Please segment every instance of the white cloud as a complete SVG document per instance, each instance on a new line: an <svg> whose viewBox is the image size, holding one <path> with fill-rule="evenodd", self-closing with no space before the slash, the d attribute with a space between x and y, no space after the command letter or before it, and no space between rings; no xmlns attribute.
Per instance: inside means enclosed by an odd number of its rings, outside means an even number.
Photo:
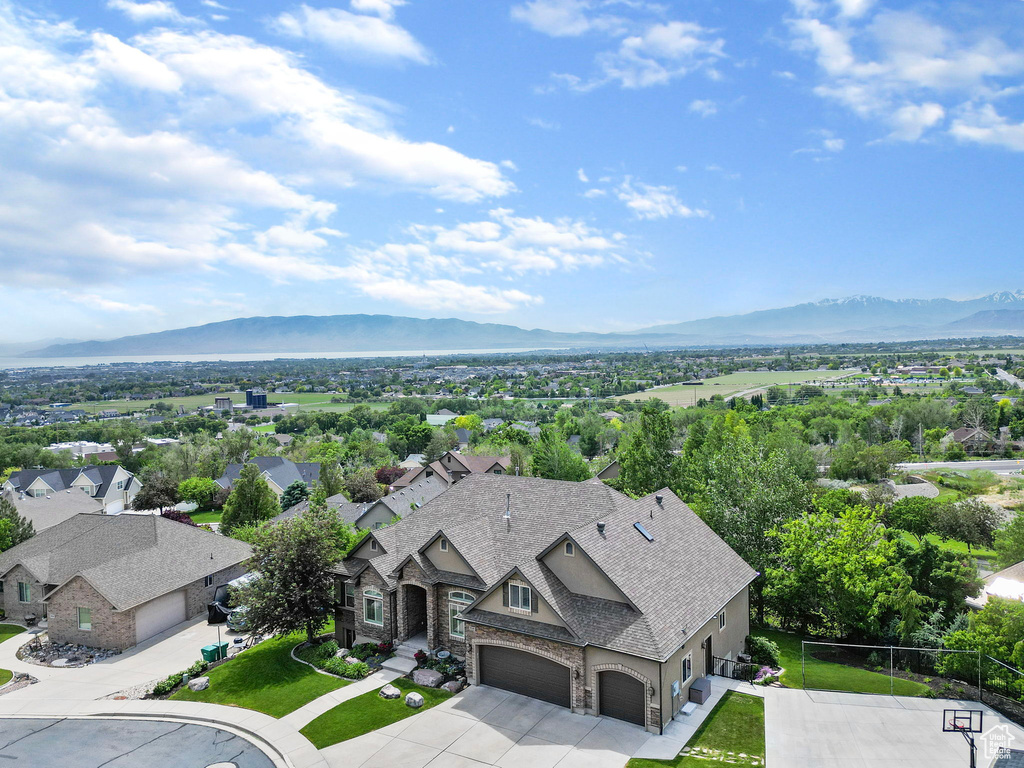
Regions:
<svg viewBox="0 0 1024 768"><path fill-rule="evenodd" d="M426 49L406 30L390 22L392 13L379 16L365 15L336 8L317 9L303 4L297 11L281 13L271 24L273 30L283 35L310 40L325 45L338 55L350 58L358 58L384 62L411 62L421 64L429 63L430 57ZM390 12L392 5L384 3L376 9L379 13L385 5Z"/></svg>
<svg viewBox="0 0 1024 768"><path fill-rule="evenodd" d="M577 176L578 180L584 183L588 183L589 179L583 168L579 168L577 172Z"/></svg>
<svg viewBox="0 0 1024 768"><path fill-rule="evenodd" d="M689 106L689 111L704 117L709 117L717 114L718 108L716 103L712 100L693 100Z"/></svg>
<svg viewBox="0 0 1024 768"><path fill-rule="evenodd" d="M993 105L986 104L979 107L967 106L953 122L950 132L959 141L990 145L1018 151L1024 151L1024 122L1014 123L998 113Z"/></svg>
<svg viewBox="0 0 1024 768"><path fill-rule="evenodd" d="M137 45L175 71L198 100L211 96L233 120L260 118L276 121L283 156L296 152L294 162L303 164L302 171L330 183L348 186L365 180L428 192L440 198L469 202L505 195L515 188L496 163L474 159L434 142L410 142L391 131L384 116L366 99L338 91L299 66L291 55L243 37L204 31L192 34L163 31L140 37Z"/></svg>
<svg viewBox="0 0 1024 768"><path fill-rule="evenodd" d="M823 146L826 151L833 152L839 152L843 150L845 146L845 140L841 138L827 138L823 140Z"/></svg>
<svg viewBox="0 0 1024 768"><path fill-rule="evenodd" d="M178 91L182 84L181 78L165 65L138 49L124 43L112 35L98 32L92 34L92 44L91 57L98 71L124 83L141 88L169 92Z"/></svg>
<svg viewBox="0 0 1024 768"><path fill-rule="evenodd" d="M706 217L710 214L705 210L691 208L682 203L677 196L675 188L670 186L655 186L633 181L628 175L616 190L616 195L632 212L636 218L646 220L674 217Z"/></svg>
<svg viewBox="0 0 1024 768"><path fill-rule="evenodd" d="M595 23L588 14L592 4L584 0L532 0L523 4L511 8L511 19L525 23L537 31L555 37L572 37L581 35L593 29ZM598 26L603 25L603 22L597 21Z"/></svg>
<svg viewBox="0 0 1024 768"><path fill-rule="evenodd" d="M133 21L137 23L149 23L164 22L181 23L195 21L182 15L173 3L166 0L150 0L146 2L134 2L130 0L107 0L106 7L113 10L121 11Z"/></svg>
<svg viewBox="0 0 1024 768"><path fill-rule="evenodd" d="M594 199L599 197L603 197L607 195L607 191L603 189L597 188L590 188L583 193L583 197L590 199Z"/></svg>
<svg viewBox="0 0 1024 768"><path fill-rule="evenodd" d="M361 13L372 13L377 15L384 19L392 19L395 13L394 8L406 5L405 0L351 0L350 6L354 10Z"/></svg>
<svg viewBox="0 0 1024 768"><path fill-rule="evenodd" d="M105 312L130 313L165 314L154 305L142 303L129 303L117 301L97 294L82 294L72 291L61 291L60 293L64 300L71 301L81 304L87 307Z"/></svg>
<svg viewBox="0 0 1024 768"><path fill-rule="evenodd" d="M557 131L561 129L561 126L558 122L552 121L537 117L532 117L527 119L527 123L532 126L548 131Z"/></svg>
<svg viewBox="0 0 1024 768"><path fill-rule="evenodd" d="M840 19L830 19L826 7L818 3L793 3L797 15L789 20L795 49L814 55L823 76L814 93L845 106L864 119L879 121L888 127L888 141L917 141L943 128L946 115L969 104L990 102L1007 93L1006 80L1024 74L1024 51L1007 45L991 28L955 29L938 24L918 12L878 9L868 0L839 0Z"/></svg>

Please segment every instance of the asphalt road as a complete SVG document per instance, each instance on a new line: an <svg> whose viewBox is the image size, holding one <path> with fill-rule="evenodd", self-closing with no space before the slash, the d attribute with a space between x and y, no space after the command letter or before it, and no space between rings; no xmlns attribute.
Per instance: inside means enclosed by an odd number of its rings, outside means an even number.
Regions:
<svg viewBox="0 0 1024 768"><path fill-rule="evenodd" d="M996 377L1000 380L1012 386L1024 388L1024 381L1000 368L996 368Z"/></svg>
<svg viewBox="0 0 1024 768"><path fill-rule="evenodd" d="M962 470L979 469L985 469L1000 474L1007 474L1021 472L1024 468L1024 460L1015 460L984 460L949 462L939 462L907 463L899 465L904 470L913 472L940 469L958 469Z"/></svg>
<svg viewBox="0 0 1024 768"><path fill-rule="evenodd" d="M267 755L250 742L237 735L212 727L167 721L111 719L38 719L0 718L0 768L123 768L206 768L211 765L220 768L273 768L273 763Z"/></svg>

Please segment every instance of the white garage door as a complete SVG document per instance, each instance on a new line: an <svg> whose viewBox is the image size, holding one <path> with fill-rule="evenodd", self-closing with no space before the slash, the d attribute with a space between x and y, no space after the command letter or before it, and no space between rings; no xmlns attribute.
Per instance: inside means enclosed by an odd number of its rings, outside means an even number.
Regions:
<svg viewBox="0 0 1024 768"><path fill-rule="evenodd" d="M117 500L109 503L106 507L106 514L110 515L114 515L121 514L124 510L124 502L121 500Z"/></svg>
<svg viewBox="0 0 1024 768"><path fill-rule="evenodd" d="M136 618L136 643L141 642L185 620L186 616L186 609L185 590L179 590L154 599L138 607L135 612Z"/></svg>

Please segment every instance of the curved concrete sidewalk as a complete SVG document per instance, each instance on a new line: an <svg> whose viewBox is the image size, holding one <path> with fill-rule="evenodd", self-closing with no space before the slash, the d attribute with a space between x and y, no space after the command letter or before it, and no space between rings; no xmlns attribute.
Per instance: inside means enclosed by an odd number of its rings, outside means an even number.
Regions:
<svg viewBox="0 0 1024 768"><path fill-rule="evenodd" d="M378 688L402 676L400 672L382 669L358 682L352 683L342 688L330 692L308 703L280 719L287 723L297 730L301 729L317 717L341 703Z"/></svg>

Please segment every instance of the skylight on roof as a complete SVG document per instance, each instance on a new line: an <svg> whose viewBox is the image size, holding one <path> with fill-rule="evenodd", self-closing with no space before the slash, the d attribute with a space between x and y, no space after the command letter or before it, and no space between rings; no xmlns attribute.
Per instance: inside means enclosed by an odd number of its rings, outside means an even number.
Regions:
<svg viewBox="0 0 1024 768"><path fill-rule="evenodd" d="M653 537L641 523L637 522L633 526L649 541L653 541Z"/></svg>

